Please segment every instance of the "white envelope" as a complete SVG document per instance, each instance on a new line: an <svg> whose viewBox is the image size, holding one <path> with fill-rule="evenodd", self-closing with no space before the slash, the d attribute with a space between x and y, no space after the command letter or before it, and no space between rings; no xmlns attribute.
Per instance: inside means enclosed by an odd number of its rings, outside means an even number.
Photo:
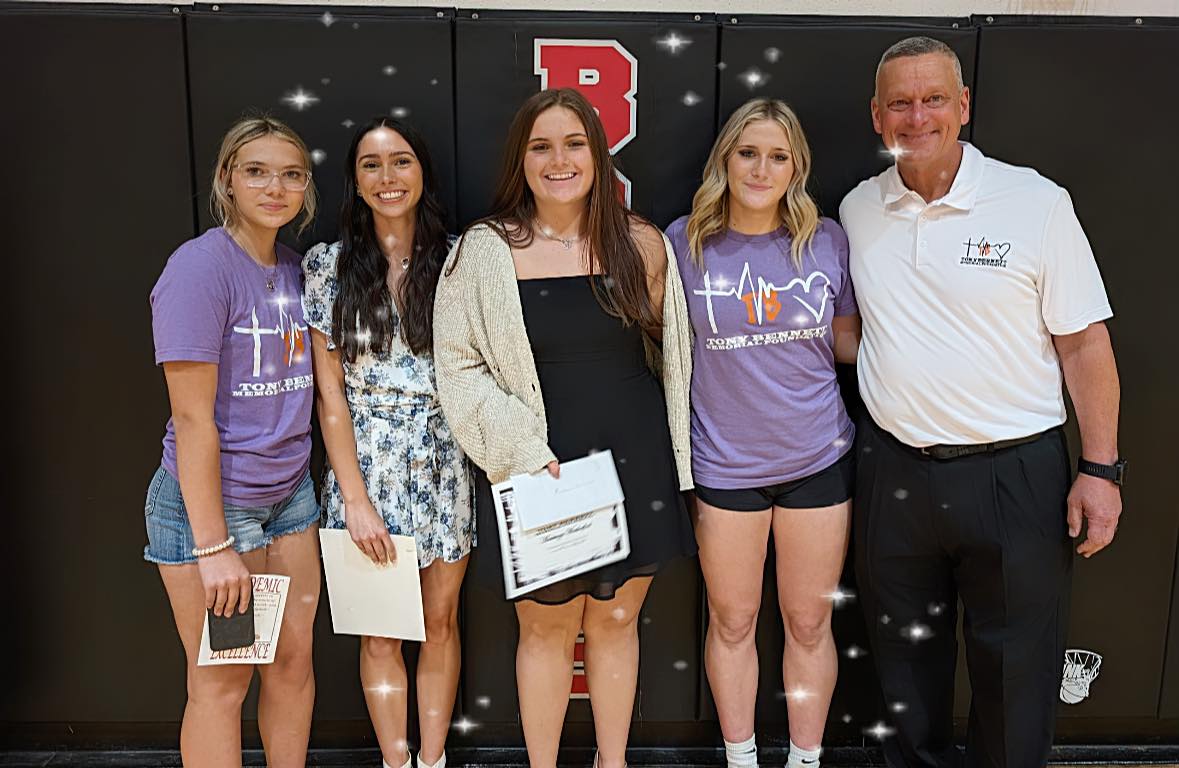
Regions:
<svg viewBox="0 0 1179 768"><path fill-rule="evenodd" d="M397 562L387 566L377 566L357 547L346 529L320 529L321 546L334 633L386 637L417 641L425 641L424 618L415 539L410 536L392 536L397 552Z"/></svg>
<svg viewBox="0 0 1179 768"><path fill-rule="evenodd" d="M560 464L560 479L553 479L546 469L534 474L512 476L511 481L515 496L515 510L523 530L530 530L575 516L621 503L624 499L611 451L607 450Z"/></svg>

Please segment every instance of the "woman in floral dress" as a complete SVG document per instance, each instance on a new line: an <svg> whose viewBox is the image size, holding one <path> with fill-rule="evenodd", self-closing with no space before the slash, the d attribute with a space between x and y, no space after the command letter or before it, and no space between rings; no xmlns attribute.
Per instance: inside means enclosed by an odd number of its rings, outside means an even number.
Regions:
<svg viewBox="0 0 1179 768"><path fill-rule="evenodd" d="M458 597L472 541L472 493L466 460L441 412L435 388L432 322L435 289L448 242L427 148L417 131L397 120L381 117L360 128L351 144L346 163L340 242L315 245L304 258L305 284L303 299L312 337L319 421L330 464L321 490L325 529L347 529L358 548L379 565L397 557L390 534L414 536L420 570L426 634L417 665L417 698L420 728L419 768L444 768L444 746L458 684L460 649L457 622ZM408 682L399 639L361 637L360 678L386 768L410 768L406 734Z"/></svg>

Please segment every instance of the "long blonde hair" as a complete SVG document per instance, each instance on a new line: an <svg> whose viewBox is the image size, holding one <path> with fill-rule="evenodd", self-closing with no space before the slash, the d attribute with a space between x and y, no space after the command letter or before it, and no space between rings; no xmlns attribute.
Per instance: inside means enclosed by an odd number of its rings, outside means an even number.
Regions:
<svg viewBox="0 0 1179 768"><path fill-rule="evenodd" d="M213 173L210 210L215 219L223 226L231 227L236 223L237 209L229 190L229 174L238 152L245 144L268 135L273 135L288 141L300 152L305 170L310 172L312 164L311 155L305 143L297 133L283 122L267 116L240 118L224 135ZM303 207L303 218L298 227L298 234L302 234L314 219L317 202L315 186L313 181L304 192Z"/></svg>
<svg viewBox="0 0 1179 768"><path fill-rule="evenodd" d="M698 267L703 268L703 245L709 237L723 232L728 228L729 197L727 162L738 144L741 134L751 123L762 120L772 120L782 128L787 138L794 166L794 173L779 206L780 219L792 236L791 257L796 269L802 269L803 249L810 247L819 222L819 208L806 189L811 166L809 147L797 116L786 103L778 99L758 98L745 103L732 113L717 137L705 166L701 185L695 194L686 229L692 259Z"/></svg>

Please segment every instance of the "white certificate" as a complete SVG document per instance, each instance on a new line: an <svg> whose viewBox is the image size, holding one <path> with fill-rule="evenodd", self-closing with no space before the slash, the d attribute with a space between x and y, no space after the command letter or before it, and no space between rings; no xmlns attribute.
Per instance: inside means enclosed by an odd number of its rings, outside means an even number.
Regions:
<svg viewBox="0 0 1179 768"><path fill-rule="evenodd" d="M511 599L562 580L626 558L631 552L621 488L610 451L561 464L561 478L554 480L546 475L515 476L491 487L497 515L506 596ZM517 482L524 490L523 494L517 492Z"/></svg>
<svg viewBox="0 0 1179 768"><path fill-rule="evenodd" d="M392 536L397 555L396 561L386 566L378 566L356 546L346 529L320 529L321 546L334 633L386 637L417 641L425 641L424 619L415 539L411 536Z"/></svg>
<svg viewBox="0 0 1179 768"><path fill-rule="evenodd" d="M197 664L201 666L228 664L268 664L273 663L281 630L290 581L289 576L269 574L251 574L253 592L250 608L254 615L255 641L253 645L213 652L210 647L208 617L206 612Z"/></svg>

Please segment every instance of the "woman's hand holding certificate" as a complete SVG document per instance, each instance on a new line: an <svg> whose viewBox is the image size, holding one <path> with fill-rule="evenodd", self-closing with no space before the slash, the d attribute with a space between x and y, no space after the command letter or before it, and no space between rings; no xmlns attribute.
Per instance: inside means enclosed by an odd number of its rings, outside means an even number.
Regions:
<svg viewBox="0 0 1179 768"><path fill-rule="evenodd" d="M492 487L499 526L506 594L510 598L625 558L630 550L622 492L611 452L606 451L561 464L558 478L548 471L527 475L518 475Z"/></svg>

